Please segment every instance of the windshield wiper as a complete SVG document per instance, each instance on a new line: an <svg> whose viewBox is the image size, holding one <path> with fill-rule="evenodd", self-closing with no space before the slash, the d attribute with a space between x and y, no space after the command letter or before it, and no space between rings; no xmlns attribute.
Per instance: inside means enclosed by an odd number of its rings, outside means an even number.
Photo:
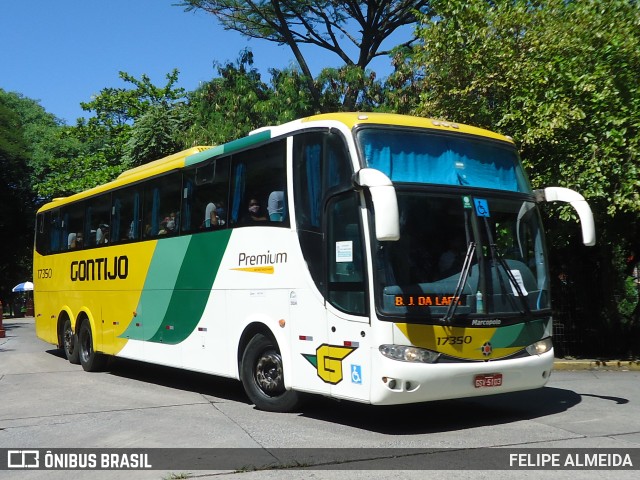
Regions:
<svg viewBox="0 0 640 480"><path fill-rule="evenodd" d="M493 264L502 267L503 271L504 271L517 295L516 295L520 300L522 307L520 313L524 315L530 315L531 313L527 300L520 285L499 251L497 246L495 243L492 235L490 226L486 218L484 220L487 235L492 256ZM497 277L501 284L503 283L501 277L498 273ZM508 291L506 287L503 286L504 291Z"/></svg>
<svg viewBox="0 0 640 480"><path fill-rule="evenodd" d="M442 320L443 323L447 324L450 322L454 315L460 300L461 295L470 273L472 260L476 247L476 242L469 242L461 271L456 288L453 294L453 299L449 305L446 313Z"/></svg>

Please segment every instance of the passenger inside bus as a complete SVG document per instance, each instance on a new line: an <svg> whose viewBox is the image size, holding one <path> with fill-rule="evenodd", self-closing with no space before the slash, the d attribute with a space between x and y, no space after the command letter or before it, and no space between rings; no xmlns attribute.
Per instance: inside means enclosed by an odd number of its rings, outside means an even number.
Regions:
<svg viewBox="0 0 640 480"><path fill-rule="evenodd" d="M268 204L267 208L269 216L269 220L278 222L282 222L284 218L284 206L285 202L284 197L284 191L278 190L280 191L274 191L269 195Z"/></svg>
<svg viewBox="0 0 640 480"><path fill-rule="evenodd" d="M213 202L208 203L205 210L205 216L203 224L203 228L213 228L225 225L226 221L224 219L225 213L222 200L215 203Z"/></svg>
<svg viewBox="0 0 640 480"><path fill-rule="evenodd" d="M109 229L109 225L105 224L100 224L96 231L96 245L101 245L109 243L109 235L110 231Z"/></svg>
<svg viewBox="0 0 640 480"><path fill-rule="evenodd" d="M160 223L160 229L158 233L160 235L168 235L175 234L177 225L176 214L175 212L170 212Z"/></svg>
<svg viewBox="0 0 640 480"><path fill-rule="evenodd" d="M256 198L252 197L249 201L246 215L244 219L245 223L250 223L258 221L266 221L267 219L266 215L263 210Z"/></svg>
<svg viewBox="0 0 640 480"><path fill-rule="evenodd" d="M68 236L68 249L75 249L80 248L82 247L83 239L82 234L80 231L79 233L71 232Z"/></svg>

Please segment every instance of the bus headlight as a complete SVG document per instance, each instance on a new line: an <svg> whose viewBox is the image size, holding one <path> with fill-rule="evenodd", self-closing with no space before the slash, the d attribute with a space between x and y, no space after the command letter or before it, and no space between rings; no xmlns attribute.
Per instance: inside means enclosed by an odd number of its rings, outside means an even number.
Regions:
<svg viewBox="0 0 640 480"><path fill-rule="evenodd" d="M386 357L395 360L408 362L433 363L437 360L440 354L439 353L428 350L410 346L384 344L379 347L380 352Z"/></svg>
<svg viewBox="0 0 640 480"><path fill-rule="evenodd" d="M539 355L545 353L551 349L553 345L552 346L552 341L550 337L541 340L537 342L526 347L526 351L531 355Z"/></svg>

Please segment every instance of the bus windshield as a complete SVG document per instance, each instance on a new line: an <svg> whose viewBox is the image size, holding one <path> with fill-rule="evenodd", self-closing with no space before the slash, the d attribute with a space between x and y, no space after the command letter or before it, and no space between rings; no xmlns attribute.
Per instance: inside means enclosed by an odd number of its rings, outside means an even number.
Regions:
<svg viewBox="0 0 640 480"><path fill-rule="evenodd" d="M366 167L374 168L383 172L394 182L449 185L488 188L518 192L530 192L530 188L520 164L516 149L508 143L475 139L469 136L459 137L421 129L405 129L376 127L372 128L367 127L358 131L357 136L362 156Z"/></svg>
<svg viewBox="0 0 640 480"><path fill-rule="evenodd" d="M432 193L419 190L397 189L401 223L401 239L396 242L379 242L377 250L377 305L383 315L415 317L418 322L432 319L496 316L521 318L549 313L550 301L543 233L537 206L526 198L493 198L481 195Z"/></svg>

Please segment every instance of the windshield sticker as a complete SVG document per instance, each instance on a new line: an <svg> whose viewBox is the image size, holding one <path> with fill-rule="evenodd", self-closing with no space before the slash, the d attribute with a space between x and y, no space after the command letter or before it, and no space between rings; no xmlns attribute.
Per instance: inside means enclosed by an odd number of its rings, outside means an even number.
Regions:
<svg viewBox="0 0 640 480"><path fill-rule="evenodd" d="M520 271L518 270L510 270L511 273L516 281L517 284L521 291L523 296L527 296L528 294L527 290L525 288L523 279ZM514 282L510 281L511 287L515 296L519 296L518 291L516 287L513 283Z"/></svg>
<svg viewBox="0 0 640 480"><path fill-rule="evenodd" d="M488 203L486 199L481 199L475 198L474 201L476 213L479 217L490 217L490 215Z"/></svg>
<svg viewBox="0 0 640 480"><path fill-rule="evenodd" d="M337 241L336 244L336 262L339 263L349 262L353 262L353 241Z"/></svg>

